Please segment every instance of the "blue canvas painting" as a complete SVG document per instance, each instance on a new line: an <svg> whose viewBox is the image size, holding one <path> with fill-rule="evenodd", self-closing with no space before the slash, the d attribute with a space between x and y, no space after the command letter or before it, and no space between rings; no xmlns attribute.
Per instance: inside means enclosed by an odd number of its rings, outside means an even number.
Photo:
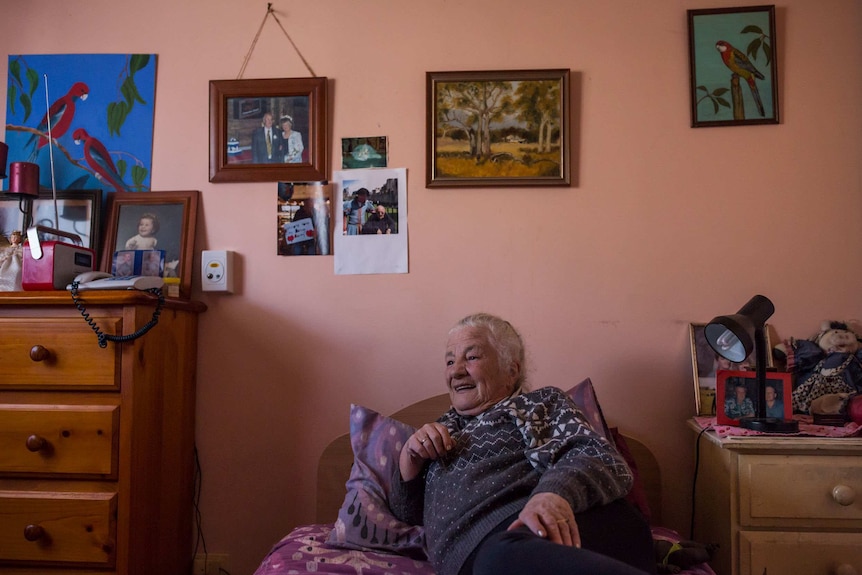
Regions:
<svg viewBox="0 0 862 575"><path fill-rule="evenodd" d="M90 55L10 55L8 63L6 127L6 142L10 148L8 162L27 161L40 165L40 187L52 189L51 155L57 190L98 189L108 191L150 191L151 174L156 64L156 54L94 54ZM49 122L53 146L48 146Z"/></svg>

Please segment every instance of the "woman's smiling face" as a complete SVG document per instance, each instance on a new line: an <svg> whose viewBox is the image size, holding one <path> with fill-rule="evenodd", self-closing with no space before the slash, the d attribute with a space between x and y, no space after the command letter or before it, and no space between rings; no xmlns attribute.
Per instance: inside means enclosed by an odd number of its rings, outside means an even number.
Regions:
<svg viewBox="0 0 862 575"><path fill-rule="evenodd" d="M500 365L500 356L489 340L487 330L482 328L464 327L451 333L448 340L446 350L446 379L452 405L458 414L472 416L480 414L513 392L520 367L514 363L506 368Z"/></svg>

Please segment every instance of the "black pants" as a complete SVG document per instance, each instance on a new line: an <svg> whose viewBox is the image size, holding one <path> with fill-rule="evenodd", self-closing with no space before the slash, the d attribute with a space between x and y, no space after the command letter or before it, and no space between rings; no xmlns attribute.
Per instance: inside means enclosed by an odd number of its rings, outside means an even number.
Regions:
<svg viewBox="0 0 862 575"><path fill-rule="evenodd" d="M518 574L541 575L638 575L657 573L651 533L648 525L641 515L623 499L607 505L591 509L576 515L581 541L581 548L570 547L554 543L539 537L525 527L511 531L505 529L517 518L517 514L503 522L481 542L469 557L458 575L514 575Z"/></svg>

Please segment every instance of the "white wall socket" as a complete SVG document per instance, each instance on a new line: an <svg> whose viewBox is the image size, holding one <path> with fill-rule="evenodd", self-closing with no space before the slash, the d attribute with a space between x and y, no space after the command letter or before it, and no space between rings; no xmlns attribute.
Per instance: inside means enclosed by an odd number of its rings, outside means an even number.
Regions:
<svg viewBox="0 0 862 575"><path fill-rule="evenodd" d="M214 292L233 293L234 287L234 278L236 271L234 264L234 252L227 250L203 250L201 260L201 276L202 290Z"/></svg>

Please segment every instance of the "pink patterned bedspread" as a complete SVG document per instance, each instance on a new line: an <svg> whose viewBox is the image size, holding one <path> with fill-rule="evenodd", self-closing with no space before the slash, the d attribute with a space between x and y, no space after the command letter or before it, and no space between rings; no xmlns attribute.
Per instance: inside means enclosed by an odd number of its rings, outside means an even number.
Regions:
<svg viewBox="0 0 862 575"><path fill-rule="evenodd" d="M434 571L427 562L417 561L404 556L378 552L349 550L326 547L324 543L332 528L331 524L317 524L298 527L276 544L256 570L254 575L299 575L308 573L329 574L372 575L434 575Z"/></svg>
<svg viewBox="0 0 862 575"><path fill-rule="evenodd" d="M332 528L332 524L316 524L296 528L275 545L253 575L300 575L312 573L322 574L375 575L435 575L429 563L415 560L403 556L377 552L346 550L327 547L324 543ZM704 564L682 572L682 575L717 575L708 565ZM675 532L661 528L653 528L654 537L678 537Z"/></svg>

